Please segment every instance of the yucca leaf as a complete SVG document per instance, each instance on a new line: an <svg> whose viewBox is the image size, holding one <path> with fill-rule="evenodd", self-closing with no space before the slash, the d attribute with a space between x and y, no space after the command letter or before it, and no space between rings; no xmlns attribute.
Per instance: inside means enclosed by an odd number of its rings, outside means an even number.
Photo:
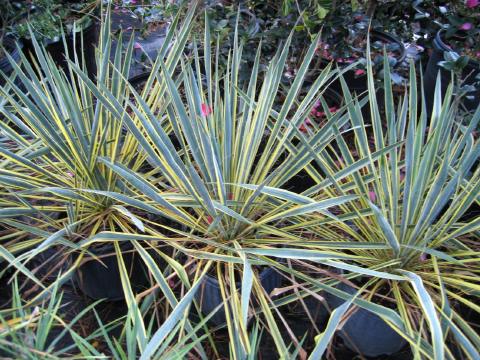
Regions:
<svg viewBox="0 0 480 360"><path fill-rule="evenodd" d="M445 355L444 348L443 335L439 319L432 299L425 288L421 278L417 275L408 271L399 271L409 278L412 285L418 295L419 303L423 310L430 327L435 359L444 359Z"/></svg>
<svg viewBox="0 0 480 360"><path fill-rule="evenodd" d="M333 310L331 314L326 327L324 331L320 334L315 337L316 344L310 355L308 359L310 360L321 359L328 345L329 345L342 318L349 308L351 306L353 298L345 302L337 308Z"/></svg>

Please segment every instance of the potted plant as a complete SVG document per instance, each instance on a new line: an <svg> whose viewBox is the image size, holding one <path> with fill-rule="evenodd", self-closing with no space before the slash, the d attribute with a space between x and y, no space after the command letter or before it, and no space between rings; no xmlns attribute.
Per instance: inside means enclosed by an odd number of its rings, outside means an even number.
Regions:
<svg viewBox="0 0 480 360"><path fill-rule="evenodd" d="M3 305L0 315L0 321L3 325L0 335L0 357L9 358L38 359L41 354L50 353L62 354L66 356L78 351L77 347L82 348L89 345L87 340L82 335L79 323L85 319L88 312L94 308L94 304L86 306L77 317L72 316L70 321L65 318L65 298L57 286L53 288L49 298L30 303L23 298L19 288L22 280L18 276L13 279L11 286L12 290L8 306Z"/></svg>
<svg viewBox="0 0 480 360"><path fill-rule="evenodd" d="M405 58L405 49L402 42L394 36L375 29L370 29L370 17L361 12L352 10L351 5L347 4L342 4L330 12L326 20L329 26L322 29L322 35L317 47L317 58L311 70L314 73L323 68L328 63L333 61L339 68L344 68L352 64L356 63L355 67L348 70L343 75L350 89L360 93L367 89L366 66L366 52L367 38L370 38L372 60L377 79L382 74L383 52L386 51L391 67L398 67ZM395 73L391 79L398 85L404 80L400 74ZM338 81L332 85L337 92L342 90Z"/></svg>
<svg viewBox="0 0 480 360"><path fill-rule="evenodd" d="M451 79L452 71L456 79L456 91L465 95L463 103L466 110L472 111L476 109L480 100L480 25L478 14L480 7L478 1L468 1L464 2L454 2L449 5L444 6L443 19L442 29L438 31L433 41L433 48L425 70L424 83L425 89L433 89L439 71L442 81L442 94L444 94ZM427 96L427 105L430 110L433 103L433 96ZM430 90L427 95L432 94Z"/></svg>
<svg viewBox="0 0 480 360"><path fill-rule="evenodd" d="M207 27L203 49L204 59L202 63L197 57L190 64L186 63L178 75L172 79L173 70L158 63L159 76L163 80L153 91L169 99L165 126L158 126L159 118L137 94L138 105L132 109L137 114L145 114L138 123L126 116L125 123L150 156L150 161L161 166L164 180L153 186L148 182L148 175L133 171L120 163L106 159L101 162L121 176L136 195L159 210L169 208L178 222L184 224L188 230L175 230L174 246L189 257L187 268L189 279L198 279L200 273L206 271L195 297L202 318L216 311L210 322L214 324L226 323L231 341L237 344L235 352L250 352L245 342L249 317L258 312L264 315L273 331L279 331L271 309L269 292L280 285L281 278L276 270L282 260L267 262L262 251L272 252L280 258L290 256L288 247L294 239L286 228L293 224L301 225L312 212L319 212L328 218L331 213L326 209L351 200L350 195L312 201L281 188L311 162L311 157L295 155L304 152L307 145L320 152L334 136L333 127L342 125L347 119L339 112L317 126L307 138L298 129L310 114L323 92L323 87L336 74L328 68L313 82L299 107L296 100L310 63L315 54L315 43L310 46L305 61L288 91L280 108L276 109L274 103L281 90L283 71L287 57L289 44L277 51L276 59L267 70L259 84L260 50L256 53L256 60L248 82L243 83L238 79L242 55L241 46L234 47L227 68L220 70L211 52ZM180 145L180 150L171 141L167 129L172 129ZM278 348L287 351L285 341L278 337L274 340ZM206 73L205 84L197 77ZM295 146L293 137L301 140Z"/></svg>
<svg viewBox="0 0 480 360"><path fill-rule="evenodd" d="M98 7L97 0L85 0L78 2L72 2L60 0L44 0L34 4L19 2L18 11L22 13L21 20L12 25L11 31L24 41L31 56L35 56L35 50L31 41L32 33L36 40L44 44L49 53L57 64L67 70L67 58L73 59L73 53L77 53L81 62L86 68L91 77L96 75L95 50L98 41L97 14Z"/></svg>
<svg viewBox="0 0 480 360"><path fill-rule="evenodd" d="M429 127L426 112L417 113L417 109L424 99L415 93L417 76L412 65L409 88L413 93L397 105L406 112L401 116L395 117L402 112L395 109L388 60L384 58L385 74L385 119L381 116L372 87L370 93L372 131L367 130L360 110L352 103L347 86L343 83L345 97L351 116L355 141L347 143L340 135L338 145L341 151L332 155L326 152L321 154L324 161L336 165L323 178L333 197L347 193L359 195L359 199L339 206L337 217L349 220L326 222L320 219L317 227L318 237L325 236L326 226L343 239L346 253L358 256L354 261L326 261L328 265L335 266L344 271L348 281L346 290L353 288L359 291L364 299L384 307L380 312L363 305L346 320L342 330L347 346L366 355L376 356L398 350L401 343L408 342L414 355L441 358L453 348L471 358L479 357L478 349L471 345L480 339L462 313L464 308L477 309L476 279L479 269L471 256L479 227L478 219L461 220L471 205L478 201L478 190L480 186L480 172L477 167L468 179L464 177L472 170L480 149L479 139L472 136L480 121L480 108L476 111L469 126L465 127L457 122L458 104L454 99L452 85L448 88L443 102L435 105L432 117L436 122ZM386 317L385 307L399 315L402 320ZM327 180L332 177L345 186L329 185ZM368 62L369 85L373 86L373 73ZM437 85L435 97L440 102L440 89ZM445 340L446 335L453 344L447 348ZM398 345L381 346L393 340ZM340 294L327 288L335 298ZM382 330L388 324L394 331ZM363 158L371 159L355 170L363 162ZM469 273L472 277L464 278L461 274ZM331 301L332 306L338 305L339 301ZM381 125L387 121L386 131ZM373 340L377 345L370 347ZM340 172L346 176L334 175Z"/></svg>
<svg viewBox="0 0 480 360"><path fill-rule="evenodd" d="M6 137L12 145L10 150L2 147L1 174L10 174L0 179L1 193L14 193L23 199L21 208L16 210L42 225L38 232L32 232L32 228L16 223L19 232L23 231L34 236L28 247L19 257L25 263L59 241L64 248L63 256L71 255L73 265L61 278L71 277L75 272L82 288L91 297L117 299L130 287L135 289L146 287L145 281L135 284L136 279L146 279L141 273L147 271L139 265L138 258L128 244L116 246L117 239L111 239L108 243L92 240L97 233L104 231L147 232L149 225L156 227L163 217L170 217L169 212L155 210L147 205L130 208L139 201L129 198L131 192L119 182L119 177L106 166L98 162L99 158L122 161L130 164L131 168L137 170L145 164L147 155L139 152L139 145L131 134L124 131L124 124L119 120L128 113L132 90L127 84L134 42L129 42L125 56L118 52L113 56L112 66L105 58L110 59L111 46L109 24L107 20L96 59L102 66L96 83L90 81L78 62L67 62L72 83L64 76L54 63L47 61L48 50L33 37L32 41L39 61L37 73L27 64L25 70L14 64L14 72L31 95L27 97L18 87L10 91L5 87L0 87L0 92L5 104L1 111L5 119L3 123ZM106 96L106 92L121 104L116 108L107 105L99 99ZM191 25L187 20L183 35L173 49L181 47ZM125 284L125 279L120 281L122 272L129 273L132 283ZM174 62L179 61L178 53L172 52L169 58ZM160 218L152 222L147 216L151 212ZM45 217L51 213L57 213L57 218ZM171 40L175 29L167 35ZM165 54L167 43L160 56ZM98 287L100 283L111 286ZM145 100L150 102L148 95Z"/></svg>

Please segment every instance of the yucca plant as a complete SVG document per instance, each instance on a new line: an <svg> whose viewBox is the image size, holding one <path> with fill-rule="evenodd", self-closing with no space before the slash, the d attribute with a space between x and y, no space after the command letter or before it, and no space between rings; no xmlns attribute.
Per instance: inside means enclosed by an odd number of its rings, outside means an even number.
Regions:
<svg viewBox="0 0 480 360"><path fill-rule="evenodd" d="M134 170L143 169L151 175L156 172L145 161L147 154L139 151L140 146L133 135L127 131L123 120L127 116L134 123L138 121L130 106L131 88L128 83L133 47L133 35L125 51L119 45L115 53L111 55L112 39L110 33L110 20L108 10L102 28L99 48L97 54L98 73L95 81L90 80L79 61L68 61L68 75L56 66L42 45L33 40L39 61L31 66L22 54L23 65L12 63L16 75L22 82L21 88L8 79L5 86L1 87L3 120L1 124L2 140L0 150L1 233L0 258L2 265L0 276L5 274L4 264L21 272L41 288L28 301L29 306L49 295L52 288L68 280L81 262L85 251L91 252L96 245L96 234L103 231L122 232L151 232L147 223L160 227L166 218L157 219L159 215L169 215L131 197L133 193L118 181L119 176L97 160L121 161ZM179 15L173 22L153 67L152 76L146 80L143 100L159 117L163 108L165 88L159 86L155 76L160 66L167 67L173 73L183 52L192 24L196 3L192 3L181 27ZM56 257L66 257L73 250L81 250L74 263L54 282L43 284L29 269L30 261L52 246L60 247ZM142 317L144 313L137 305L129 279L121 245L117 241L121 236L103 241L112 244L112 251L117 254L118 267L126 300L133 318L134 335L128 338L138 340L138 348L143 352L148 336ZM153 276L161 285L162 295L154 303L167 298L167 303L173 307L179 302L168 286L166 279L149 252L136 243ZM159 246L155 250L180 272L182 266L162 253ZM181 327L182 332L186 329L195 340L195 334L187 320ZM186 287L191 285L181 272L180 276ZM126 207L133 204L132 212ZM158 216L154 222L151 215ZM51 267L51 262L42 265Z"/></svg>
<svg viewBox="0 0 480 360"><path fill-rule="evenodd" d="M260 47L248 83L244 84L239 81L238 73L242 57L242 46L237 40L230 54L227 69L220 73L210 43L210 35L207 27L203 41L202 59L195 45L193 62L182 61L180 74L174 77L168 67L161 65L156 77L165 95L165 111L158 114L134 91L135 98L130 104L133 114L124 115L124 122L147 156L150 164L159 169L160 179L152 180L151 176L112 159L102 158L100 162L122 177L126 186L137 194L143 204L184 225L183 229L173 227L168 230L176 235L166 236L160 228L157 235L141 235L104 232L97 235L94 240L112 239L165 241L187 255L186 274L195 279L210 268L205 278L214 279L221 302L213 311L222 311L231 341L230 345L233 358L244 358L252 352L248 340L248 318L255 313L263 314L280 356L287 356L289 351L278 327L276 317L281 316L265 289L271 290L263 283L264 266L277 267L283 266L277 260L267 263L262 254L292 259L299 255L328 259L338 258L338 252L314 245L297 253L288 248L309 242L299 234L283 228L301 228L319 216L327 220L336 218L329 210L356 198L350 194L310 198L287 190L291 185L303 181L296 176L302 171L315 175L312 155L324 151L340 129L348 122L348 115L341 111L329 115L329 120L322 126L315 125L306 135L299 130L318 101L322 101L323 90L336 74L329 66L323 71L303 97L299 97L306 71L315 51L315 41L309 49L305 59L281 103L277 101L281 92L281 81L291 37L286 42L262 74L259 69ZM195 299L201 314L206 315L213 309L204 306L198 293ZM113 97L107 97L114 107L119 107ZM126 198L130 206L139 206ZM349 254L341 254L342 258L350 258ZM329 108L323 100L326 113Z"/></svg>
<svg viewBox="0 0 480 360"><path fill-rule="evenodd" d="M126 321L128 314L106 322L98 312L100 301L92 303L72 315L72 307L77 299L71 295L65 300L58 287L58 283L54 286L46 299L33 303L29 303L23 300L19 286L19 280L16 276L12 281L11 301L8 306L2 305L0 312L0 358L5 359L54 359L67 358L86 359L90 358L101 359L130 359L139 358L142 354L137 344L137 337L143 334L142 329ZM182 359L189 354L196 355L195 347L208 335L196 336L203 324L199 324L188 333L183 333L182 329L185 323L177 323L153 353L155 359ZM154 315L150 321L150 325L144 334L147 341L152 341L158 327L158 318ZM253 333L252 347L259 341L258 325ZM145 303L151 301L145 296Z"/></svg>
<svg viewBox="0 0 480 360"><path fill-rule="evenodd" d="M424 95L417 92L417 78L413 65L410 71L410 79L405 98L395 99L391 88L389 64L385 60L384 111L380 111L369 63L369 95L370 119L364 119L361 108L344 84L343 89L353 132L336 138L334 147L317 155L315 160L324 166L325 174L317 173L321 181L305 193L313 198L327 193L333 196L355 195L359 199L340 205L336 220L318 219L295 230L310 233L313 241L327 236L344 242L344 253L357 256L354 260L325 261L325 265L338 268L345 272L349 286L360 289L363 297L375 304L381 304L398 312L402 321L396 323L375 309L368 309L386 321L409 342L415 358L479 358L480 338L471 323L461 315L466 308L478 313L479 257L477 242L480 219L468 217L469 208L479 203L480 169L475 164L480 154L480 142L474 132L480 120L480 107L475 113L467 126L462 125L458 108L459 99L454 98L451 86L442 102L439 82L435 90L435 104L431 119L426 116ZM324 287L327 292L335 293L335 289ZM284 230L295 231L293 226Z"/></svg>
<svg viewBox="0 0 480 360"><path fill-rule="evenodd" d="M81 323L89 312L94 310L95 303L86 307L68 321L64 318L64 314L69 311L70 303L62 300L63 294L59 292L58 286L53 287L48 299L43 300L30 304L23 300L19 288L19 279L15 276L12 281L11 300L7 308L3 303L0 312L0 357L16 359L56 359L81 354L85 356L93 354L99 355L91 344L95 338L101 336L103 332L99 330L87 335L79 333L82 329ZM102 327L104 332L109 328Z"/></svg>
<svg viewBox="0 0 480 360"><path fill-rule="evenodd" d="M132 36L125 50L119 45L113 54L109 10L103 23L96 60L98 71L95 81L91 81L86 75L86 70L79 67L81 54L75 54L76 61L69 61L67 73L57 67L43 46L32 38L38 59L32 66L22 53L22 66L11 59L15 74L21 86L6 78L6 84L0 88L2 99L1 113L4 118L1 125L2 142L0 147L1 237L3 251L1 258L5 259L13 253L19 255L14 265L25 264L33 257L53 244L61 244L65 249L76 248L100 231L145 231L148 208L133 214L124 205L123 198L132 194L119 183L117 174L97 160L101 158L121 162L136 170L146 165L146 157L132 133L127 132L123 118L128 114L131 91L128 82L134 45ZM174 69L180 58L191 27L195 6L191 6L182 26L177 16L167 36L164 47L160 49L154 68L162 65ZM155 79L153 75L147 81L146 87L150 89L144 98L154 111L162 104L160 92L156 91ZM104 101L107 95L115 99L115 108L112 100ZM77 265L82 260L83 252L76 260ZM109 192L116 192L116 197L107 196ZM70 276L71 270L63 276ZM64 250L59 256L66 255ZM121 34L118 42L122 43Z"/></svg>

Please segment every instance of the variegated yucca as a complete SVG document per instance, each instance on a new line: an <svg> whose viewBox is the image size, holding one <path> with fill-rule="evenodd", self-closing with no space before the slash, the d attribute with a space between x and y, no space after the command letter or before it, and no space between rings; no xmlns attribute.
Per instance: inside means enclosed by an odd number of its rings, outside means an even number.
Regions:
<svg viewBox="0 0 480 360"><path fill-rule="evenodd" d="M196 50L193 63L184 62L179 66L194 14L192 6L182 27L177 30L178 16L170 31L143 89L140 94L127 82L134 43L132 39L123 55L120 45L110 61L112 41L108 16L103 27L97 57L98 75L92 81L79 66L80 61L69 61L67 74L58 69L43 47L34 41L37 58L33 66L22 56L24 65L14 64L14 71L22 86L10 80L2 89L2 133L6 138L1 147L0 181L2 194L2 259L25 274L43 289L36 298L47 296L53 287L69 279L82 258L83 251L99 242L112 242L120 256L119 241L131 241L143 259L172 310L172 315L149 342L139 306L130 286L123 261L118 257L127 301L138 347L145 358L162 351L167 336L178 327L172 325L172 319L179 318L190 305L203 273L214 267L232 313L228 317L233 352L240 358L253 351L247 330L247 319L253 310L250 303L251 292L256 294L280 353L288 353L269 305L270 299L262 290L252 264L263 264L254 253L266 247L273 249L301 239L280 229L288 222L298 223L315 211L331 216L326 209L352 199L350 196L314 201L287 191L278 190L274 197L255 190L252 186L267 186L272 191L283 185L310 163L309 149L323 149L333 137L333 128L348 121L339 111L325 128L317 128L306 144L294 145L294 138L303 137L298 128L305 120L314 104L321 96L321 90L334 75L327 67L300 103L298 98L305 73L316 47L312 45L299 75L288 91L284 104L276 111L283 69L288 52L288 45L279 52L262 78L263 84L258 83L260 48L253 69L250 83L245 85L238 82L242 45L236 44L227 69L222 75L213 64L208 31L206 35L203 66ZM43 285L25 266L34 258L51 246L60 246L59 256L67 256L73 250L82 250L74 265L53 284ZM152 249L165 258L188 292L180 301L170 289L165 275L145 247ZM162 253L155 244L167 243L193 258L197 273L191 280L180 263ZM193 339L197 339L192 326L185 317L180 328ZM235 272L243 276L241 300L234 282ZM317 256L336 256L327 250ZM200 79L201 72L205 72L206 86ZM232 297L224 291L230 286ZM200 345L198 352L205 355Z"/></svg>
<svg viewBox="0 0 480 360"><path fill-rule="evenodd" d="M372 303L364 307L379 315L397 330L410 344L415 358L456 358L457 349L469 358L479 358L480 338L468 318L463 317L461 307L479 313L478 296L480 271L478 249L480 218L467 216L480 201L480 170L478 163L480 152L480 141L475 133L480 120L480 108L472 115L469 124L463 125L458 105L460 99L454 96L450 87L442 101L439 82L435 91L435 103L431 117L427 116L423 91L418 90L417 75L412 64L408 86L403 98L395 98L392 89L389 66L386 60L384 66L384 90L376 91L370 63L368 63L368 95L369 117L366 118L357 99L353 99L344 81L343 91L353 132L335 138L335 151L319 153L316 160L323 165L324 174L315 174L321 181L305 193L311 197L356 195L359 199L340 205L337 220L318 219L295 230L302 232L311 232L315 238L336 238L343 241L344 252L359 258L350 260L323 261L325 265L341 269L349 280L353 281L366 300L389 307L400 315L401 319L389 316L372 308ZM385 106L379 107L378 94L383 96ZM284 230L295 231L294 226Z"/></svg>
<svg viewBox="0 0 480 360"><path fill-rule="evenodd" d="M132 170L120 162L113 162L109 159L101 159L102 164L107 166L124 179L125 184L157 212L183 225L183 229L169 228L175 234L169 241L161 229L161 217L158 235L143 236L101 232L95 239L121 238L133 240L163 239L190 258L188 269L195 280L209 269L218 280L225 306L219 311L225 311L232 356L242 358L252 353L246 324L253 311L251 298L257 298L257 311L263 315L280 354L288 354L289 350L280 333L276 318L278 310L271 310L272 301L261 286L256 265L267 265L262 256L265 252L273 252L281 257L293 256L287 248L305 241L302 237L282 229L293 224L300 227L314 214L327 218L335 217L327 210L356 198L350 195L312 199L285 189L287 182L302 181L295 177L303 170L309 171L312 159L311 151L321 152L334 138L336 128L342 128L349 118L341 111L331 115L325 126L315 126L307 136L298 129L306 120L316 102L322 99L323 90L336 75L329 65L317 78L303 97L299 97L309 64L315 53L315 41L310 47L293 83L285 89L281 85L291 37L277 53L264 72L260 71L261 46L251 69L251 77L247 83L241 83L238 76L242 62L242 45L236 40L224 71L219 70L219 64L212 50L209 31L207 26L200 57L197 45L194 44L193 55L182 62L179 73L174 77L166 66L161 66L156 76L159 86L165 90L164 109L158 116L138 93L131 105L135 117L126 116L124 122L147 156L151 166L160 170L161 180L152 183L150 174ZM336 251L318 247L301 252L316 258L338 258ZM283 103L278 100L283 91L285 95ZM148 351L142 355L146 358L152 354ZM180 319L182 314L178 312L176 319Z"/></svg>
<svg viewBox="0 0 480 360"><path fill-rule="evenodd" d="M91 81L75 60L69 63L67 75L58 69L41 46L35 42L37 64L14 65L17 82L9 81L0 89L2 114L0 150L0 257L44 289L29 305L49 294L70 277L83 255L55 283L44 286L27 267L29 261L50 246L61 246L64 255L105 242L112 242L120 256L120 242L131 242L149 269L153 287L142 294L134 294L122 258L118 256L126 301L129 307L122 338L126 343L126 354L118 343L106 342L116 358L180 358L191 352L206 360L205 344L216 347L207 313L195 325L186 314L200 310L195 295L208 272L219 280L226 316L232 359L255 358L261 322L273 338L280 358L293 358L303 350L297 339L289 341L281 336L282 306L323 290L348 300L334 311L310 358L317 359L323 354L342 319L353 303L379 315L410 342L415 358L442 358L455 356L445 342L452 339L467 356L478 357L480 338L455 308L454 301L478 312L478 219L466 221L462 217L478 199L480 172L472 166L480 154L479 140L472 134L480 119L480 110L474 114L470 126L461 126L451 89L442 103L438 88L432 117L428 120L412 67L407 96L396 101L392 92L389 67L385 64L385 109L379 110L371 67L368 63L369 93L364 99L353 98L342 80L346 105L333 115L321 94L339 73L327 66L302 95L307 69L315 54L316 40L312 43L291 85L282 84L291 36L263 71L260 65L261 45L253 64L244 64L237 35L224 70L219 65L207 25L200 50L195 40L191 57L185 51L195 10L192 5L181 28L177 16L140 92L128 83L134 38L123 55L120 45L113 55L108 15L104 25L97 57L98 77ZM276 293L284 295L274 298L263 290L258 275L260 266L271 266L282 273L292 287ZM337 268L360 288L361 297L336 289L337 280L304 273L299 265L307 263L325 274L324 268ZM321 101L327 117L323 125L314 124L306 133L301 130L316 102ZM295 193L290 185L304 181L298 174L306 174L312 184ZM240 66L252 66L248 83L239 81ZM146 314L159 314L164 308L165 322L154 324ZM85 355L99 356L97 351L78 339ZM152 252L168 262L168 271L159 267ZM161 251L166 243L175 249L176 258ZM170 287L174 278L179 280L181 295ZM370 123L364 119L363 105L370 106ZM247 322L254 315L257 324L252 331ZM395 301L378 302L377 293ZM388 294L379 292L386 285Z"/></svg>

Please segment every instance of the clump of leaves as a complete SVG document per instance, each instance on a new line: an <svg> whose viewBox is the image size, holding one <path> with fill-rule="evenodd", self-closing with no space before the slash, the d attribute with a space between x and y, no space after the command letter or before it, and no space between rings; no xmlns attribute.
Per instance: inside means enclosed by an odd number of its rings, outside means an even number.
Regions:
<svg viewBox="0 0 480 360"><path fill-rule="evenodd" d="M77 2L66 2L59 0L42 0L31 4L22 2L21 5L16 8L19 15L20 20L10 25L10 32L21 38L30 38L30 27L38 41L57 41L61 38L62 32L69 34L74 30L74 22L75 24L75 31L79 31L89 26L92 21L93 11L97 6L98 0L84 0Z"/></svg>
<svg viewBox="0 0 480 360"><path fill-rule="evenodd" d="M370 119L371 130L366 126L360 106L351 96L345 83L343 88L354 132L354 139L339 139L337 152L320 154L318 160L331 168L318 188L331 184L332 195L356 194L360 199L340 206L339 221L328 221L332 236L343 233L347 253L360 256L353 261L325 262L348 272L348 277L366 293L364 297L378 304L388 304L400 314L401 322L388 322L410 342L414 354L440 359L451 355L451 347L445 341L445 336L468 357L477 358L479 337L463 314L465 308L479 312L477 291L480 268L477 261L478 255L474 246L480 227L480 218L468 216L471 208L479 204L480 168L475 165L480 153L480 140L473 135L480 120L480 107L466 127L458 122L458 98L453 96L453 87L450 86L442 103L439 82L435 90L435 103L432 116L428 120L424 105L424 96L417 93L417 82L413 64L410 71L408 95L396 107L390 82L390 73L387 59L385 59L385 114L379 112L371 67L368 63ZM324 236L326 222L320 221L315 227L319 238ZM368 249L354 249L368 243L379 247ZM372 158L362 165L362 157ZM315 195L315 187L307 192ZM346 175L338 178L338 172Z"/></svg>

